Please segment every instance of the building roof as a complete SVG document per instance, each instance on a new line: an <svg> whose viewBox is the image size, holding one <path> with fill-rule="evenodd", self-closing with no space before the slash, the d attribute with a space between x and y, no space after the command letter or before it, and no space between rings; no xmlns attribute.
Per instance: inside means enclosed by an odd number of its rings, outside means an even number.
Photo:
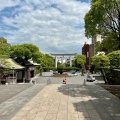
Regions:
<svg viewBox="0 0 120 120"><path fill-rule="evenodd" d="M13 60L14 59L8 58L3 58L1 59L0 60L0 67L4 68L13 69L24 69L26 67L22 66Z"/></svg>
<svg viewBox="0 0 120 120"><path fill-rule="evenodd" d="M27 61L25 65L31 65L35 66L39 66L41 65L35 62L32 62L34 61L30 59L30 60Z"/></svg>

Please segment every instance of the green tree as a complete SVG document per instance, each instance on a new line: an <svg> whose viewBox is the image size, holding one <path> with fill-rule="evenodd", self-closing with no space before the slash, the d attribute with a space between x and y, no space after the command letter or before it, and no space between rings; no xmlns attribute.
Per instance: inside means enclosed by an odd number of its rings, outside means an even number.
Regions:
<svg viewBox="0 0 120 120"><path fill-rule="evenodd" d="M91 0L91 8L87 14L86 14L84 19L85 21L85 33L86 37L91 38L95 37L98 34L100 34L105 37L103 38L105 39L114 41L110 44L114 44L116 50L119 49L120 49L120 0Z"/></svg>
<svg viewBox="0 0 120 120"><path fill-rule="evenodd" d="M102 45L98 40L95 45L95 49L96 53L100 51L102 51Z"/></svg>
<svg viewBox="0 0 120 120"><path fill-rule="evenodd" d="M96 55L92 57L91 58L91 64L95 66L96 69L103 68L109 68L110 62L109 63L109 58L106 56L100 55Z"/></svg>
<svg viewBox="0 0 120 120"><path fill-rule="evenodd" d="M98 55L94 56L91 58L91 64L95 66L95 69L100 69L102 74L103 74L103 78L106 84L108 84L108 82L106 78L105 69L105 68L109 68L109 63L110 65L109 58L106 56L100 55L96 56Z"/></svg>
<svg viewBox="0 0 120 120"><path fill-rule="evenodd" d="M31 59L36 62L38 59L39 56L40 58L41 54L38 47L32 44L22 44L20 45L15 45L11 47L10 52L10 56L18 62L22 64L23 65L25 65L25 62L29 60L30 59Z"/></svg>
<svg viewBox="0 0 120 120"><path fill-rule="evenodd" d="M5 63L7 63L5 59L8 57L9 57L9 51L11 46L7 41L5 38L1 37L0 38L0 76L1 78L4 74L5 69L2 68L7 64Z"/></svg>
<svg viewBox="0 0 120 120"><path fill-rule="evenodd" d="M39 56L37 62L41 64L42 67L53 67L54 65L53 57L48 54L41 54L41 56Z"/></svg>
<svg viewBox="0 0 120 120"><path fill-rule="evenodd" d="M7 41L5 38L1 37L0 38L0 57L8 57L9 55L9 51L11 46Z"/></svg>
<svg viewBox="0 0 120 120"><path fill-rule="evenodd" d="M104 39L100 44L99 40L97 43L96 41L95 49L96 53L100 51L103 51L107 54L115 50L116 50L117 46L112 39L108 39L108 37L105 41Z"/></svg>
<svg viewBox="0 0 120 120"><path fill-rule="evenodd" d="M64 71L65 67L62 63L58 63L58 68L57 66L58 73L62 74Z"/></svg>
<svg viewBox="0 0 120 120"><path fill-rule="evenodd" d="M79 68L82 68L84 65L86 61L86 56L84 55L76 55L75 58L75 66Z"/></svg>
<svg viewBox="0 0 120 120"><path fill-rule="evenodd" d="M116 51L114 51L110 53L107 55L110 61L110 68L113 69L120 69L120 50Z"/></svg>

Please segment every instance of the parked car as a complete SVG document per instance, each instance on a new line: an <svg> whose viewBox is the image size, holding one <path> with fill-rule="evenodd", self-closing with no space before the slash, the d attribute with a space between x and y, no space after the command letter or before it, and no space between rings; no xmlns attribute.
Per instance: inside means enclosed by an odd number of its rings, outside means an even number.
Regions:
<svg viewBox="0 0 120 120"><path fill-rule="evenodd" d="M58 74L58 71L53 71L53 74Z"/></svg>
<svg viewBox="0 0 120 120"><path fill-rule="evenodd" d="M95 77L92 75L87 75L87 79L85 80L90 81L95 81Z"/></svg>
<svg viewBox="0 0 120 120"><path fill-rule="evenodd" d="M76 71L72 71L71 75L72 74L74 76L78 76L78 73Z"/></svg>

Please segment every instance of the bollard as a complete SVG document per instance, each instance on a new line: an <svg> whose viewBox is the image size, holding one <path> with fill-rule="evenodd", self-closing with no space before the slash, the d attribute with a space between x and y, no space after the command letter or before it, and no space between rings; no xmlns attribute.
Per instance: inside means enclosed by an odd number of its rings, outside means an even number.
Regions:
<svg viewBox="0 0 120 120"><path fill-rule="evenodd" d="M82 85L86 86L86 80L84 78L84 84Z"/></svg>
<svg viewBox="0 0 120 120"><path fill-rule="evenodd" d="M23 83L25 83L25 78L23 78Z"/></svg>
<svg viewBox="0 0 120 120"><path fill-rule="evenodd" d="M31 81L33 82L31 83L36 84L36 81L34 80Z"/></svg>
<svg viewBox="0 0 120 120"><path fill-rule="evenodd" d="M8 85L8 83L6 83L4 84Z"/></svg>
<svg viewBox="0 0 120 120"><path fill-rule="evenodd" d="M51 84L51 80L49 78L49 84Z"/></svg>
<svg viewBox="0 0 120 120"><path fill-rule="evenodd" d="M51 84L51 82L49 78L47 81L47 85L50 84Z"/></svg>

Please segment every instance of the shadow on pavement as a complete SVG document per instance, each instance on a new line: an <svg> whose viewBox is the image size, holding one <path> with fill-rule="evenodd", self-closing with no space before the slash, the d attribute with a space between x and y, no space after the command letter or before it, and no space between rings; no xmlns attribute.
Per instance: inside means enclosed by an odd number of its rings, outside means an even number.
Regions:
<svg viewBox="0 0 120 120"><path fill-rule="evenodd" d="M94 84L96 85L100 85L101 87L101 85L105 85L105 83L103 79L103 76L95 76L95 80L99 81L98 82Z"/></svg>
<svg viewBox="0 0 120 120"><path fill-rule="evenodd" d="M101 76L95 76L95 79L99 81L103 81L103 77Z"/></svg>
<svg viewBox="0 0 120 120"><path fill-rule="evenodd" d="M60 87L59 86L58 91L63 93L63 94L68 96L70 98L68 98L74 108L74 110L78 112L79 118L84 118L86 120L119 120L120 118L120 107L117 106L120 106L120 102L117 98L101 87L96 85L85 86L79 85L64 85ZM68 109L69 111L69 107L68 105Z"/></svg>

